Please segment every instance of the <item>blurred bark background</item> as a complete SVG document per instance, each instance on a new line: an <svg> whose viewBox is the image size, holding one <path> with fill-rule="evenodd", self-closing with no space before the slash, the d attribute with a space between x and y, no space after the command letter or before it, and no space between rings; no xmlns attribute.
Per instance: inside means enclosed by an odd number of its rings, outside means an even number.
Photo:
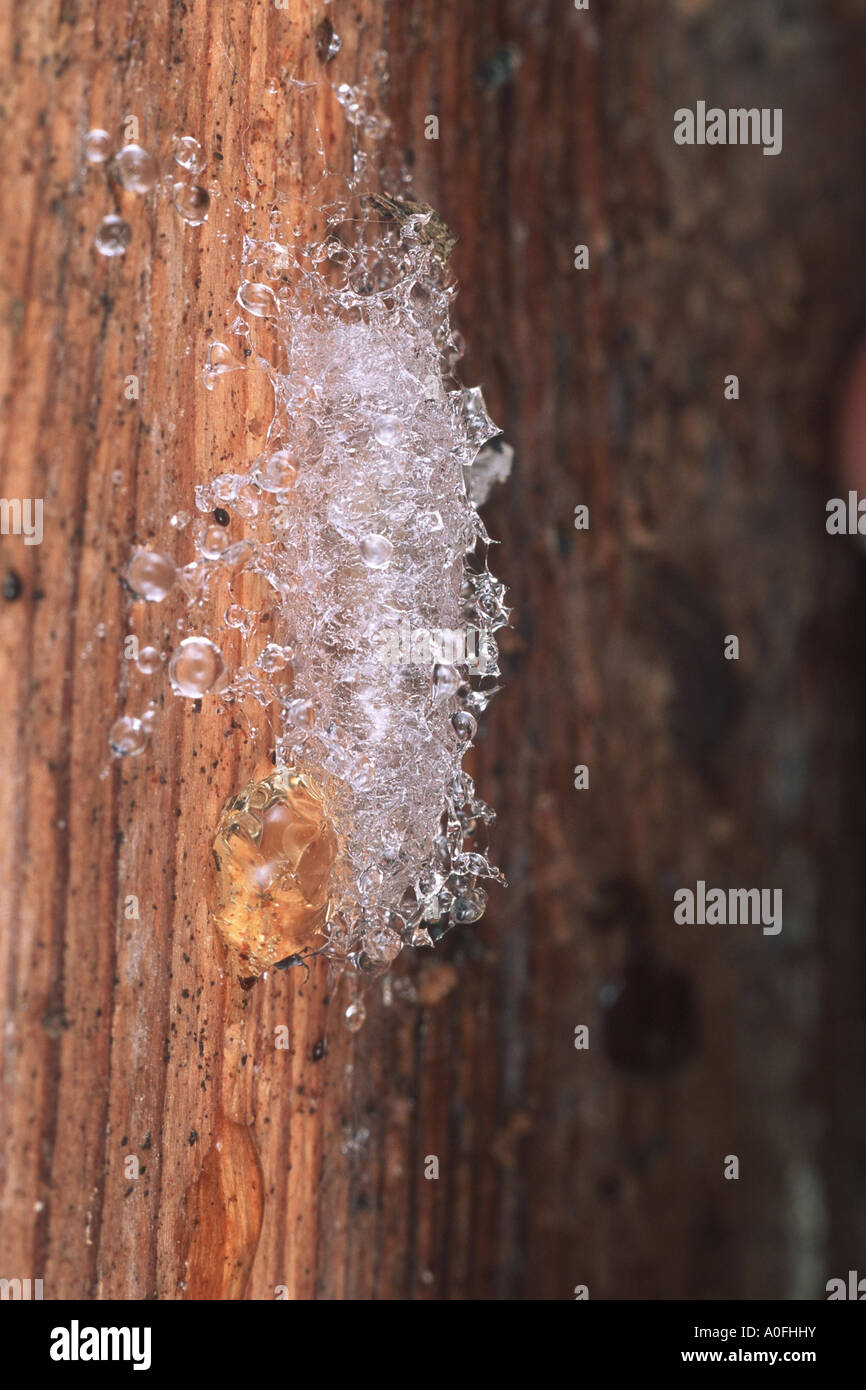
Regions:
<svg viewBox="0 0 866 1390"><path fill-rule="evenodd" d="M570 1298L579 1283L595 1298L824 1297L824 1283L866 1259L864 1075L863 556L854 540L825 535L824 503L844 489L832 472L833 403L866 306L862 0L592 1L587 13L565 0L252 2L35 0L2 16L2 496L45 498L44 544L2 536L0 763L6 788L0 847L3 1039L2 1277L44 1277L46 1298L298 1298ZM457 231L458 318L468 343L464 380L478 383L517 454L515 474L486 511L517 614L504 646L507 682L485 721L475 766L480 793L500 811L493 845L512 886L493 892L487 918L367 988L367 1026L354 1037L343 1027L347 982L330 986L325 966L274 974L247 994L223 978L205 904L210 842L222 802L251 775L250 745L211 712L168 699L148 752L118 765L106 756L109 724L153 692L121 654L137 616L119 579L134 545L165 537L167 520L225 460L256 453L270 415L254 380L209 398L199 372L238 281L239 196L264 206L278 186L303 209L320 136L284 125L289 78L319 79L315 31L327 16L344 42L326 77L354 83L387 51L388 158ZM92 125L119 135L129 113L164 164L175 132L201 139L215 196L207 225L187 228L163 194L135 200L83 162L83 136ZM784 109L784 149L676 147L672 112L697 101ZM710 885L783 888L784 930L674 926L672 893L701 877ZM347 168L351 132L325 82L313 103L330 165ZM133 227L129 253L111 263L93 253L94 230L116 203ZM739 635L740 662L723 660L725 635ZM573 789L574 765L590 767L590 790ZM588 533L571 524L578 503L591 507ZM727 374L740 376L740 400L723 399ZM290 1028L291 1052L273 1048L278 1025ZM141 377L140 400L123 398L129 373ZM586 243L591 268L574 269L574 246ZM439 140L423 138L428 114L440 117ZM426 1156L439 1157L439 1180L424 1179ZM722 1176L730 1154L740 1159L739 1181Z"/></svg>

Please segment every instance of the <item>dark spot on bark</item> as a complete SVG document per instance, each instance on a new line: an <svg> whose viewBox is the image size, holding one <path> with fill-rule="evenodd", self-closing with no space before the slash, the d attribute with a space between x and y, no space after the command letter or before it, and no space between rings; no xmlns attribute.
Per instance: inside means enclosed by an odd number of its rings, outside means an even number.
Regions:
<svg viewBox="0 0 866 1390"><path fill-rule="evenodd" d="M9 569L4 577L2 593L5 601L13 601L19 598L23 589L22 583L16 571Z"/></svg>
<svg viewBox="0 0 866 1390"><path fill-rule="evenodd" d="M478 84L487 95L491 95L511 81L521 62L520 50L514 44L504 44L482 63L478 72Z"/></svg>
<svg viewBox="0 0 866 1390"><path fill-rule="evenodd" d="M709 771L712 758L731 733L742 709L743 695L735 662L724 659L724 640L731 628L691 577L666 564L656 564L644 582L639 581L636 599L653 642L660 648L673 682L673 695L668 708L668 725L673 741L696 770L705 775Z"/></svg>
<svg viewBox="0 0 866 1390"><path fill-rule="evenodd" d="M321 63L329 63L336 55L336 50L332 50L332 45L335 35L334 26L328 18L324 18L317 27L315 34L315 43L317 55Z"/></svg>
<svg viewBox="0 0 866 1390"><path fill-rule="evenodd" d="M599 881L585 909L589 924L598 931L607 931L617 927L624 927L634 937L640 936L650 924L651 914L649 903L645 893L635 880L626 875L612 875Z"/></svg>
<svg viewBox="0 0 866 1390"><path fill-rule="evenodd" d="M604 1047L609 1060L623 1071L646 1076L662 1075L679 1067L695 1052L697 1044L697 1008L692 983L681 970L645 955L632 961L626 968L618 996L605 1012L603 1029Z"/></svg>
<svg viewBox="0 0 866 1390"><path fill-rule="evenodd" d="M64 1007L59 1006L48 1011L41 1017L41 1023L47 1034L57 1040L70 1026Z"/></svg>

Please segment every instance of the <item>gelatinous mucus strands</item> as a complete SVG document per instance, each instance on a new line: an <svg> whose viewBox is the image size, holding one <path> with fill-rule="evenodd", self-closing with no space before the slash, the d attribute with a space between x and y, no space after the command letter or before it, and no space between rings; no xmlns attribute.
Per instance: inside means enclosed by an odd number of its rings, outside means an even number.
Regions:
<svg viewBox="0 0 866 1390"><path fill-rule="evenodd" d="M357 192L358 159L353 180L329 180L339 199L320 208L326 234L304 246L298 226L281 233L279 209L271 209L269 240L245 239L234 321L211 340L202 376L209 391L252 365L268 373L275 411L261 455L196 487L197 525L182 508L172 518L172 539L134 554L126 581L145 611L172 593L185 596L189 615L171 652L148 646L139 674L156 673L166 658L170 687L180 698L231 707L235 721L266 709L274 742L222 813L213 844L212 919L245 978L317 950L372 975L388 967L404 944L432 944L449 926L474 924L485 911L484 879L505 880L486 856L486 831L494 816L461 766L499 675L495 634L508 620L503 588L487 568L488 538L477 508L493 481L508 473L510 450L487 447L497 432L478 389L462 389L454 374L461 350L449 318L454 289L446 269L455 237L431 208L416 200ZM356 132L377 141L387 127L367 89L333 88ZM180 215L194 225L208 217L208 191L179 181L172 194ZM118 757L140 752L152 725L142 718L116 724L111 745ZM133 148L118 156L127 185L144 191L154 169L145 151ZM177 137L173 157L189 176L204 168L204 153L193 137ZM128 242L128 229L106 220L103 254L120 254ZM262 720L249 719L249 734L256 740Z"/></svg>
<svg viewBox="0 0 866 1390"><path fill-rule="evenodd" d="M486 567L487 536L466 488L466 472L495 430L478 391L462 391L450 380L447 363L456 358L440 244L429 232L430 211L411 203L403 218L376 219L372 247L331 241L297 254L276 243L249 243L240 303L252 317L270 316L284 348L286 365L271 372L276 408L267 450L248 475L233 475L228 491L253 479L265 503L257 521L257 561L271 580L282 633L294 652L294 686L279 703L276 763L302 777L308 794L322 807L334 845L325 904L294 895L272 949L286 955L295 935L373 971L388 965L406 941L430 941L430 928L478 920L486 900L477 880L498 875L481 852L464 849L464 836L493 819L460 765L490 693L478 685L498 674L494 633L507 619L502 589ZM238 916L253 922L259 914L260 868L237 835L226 845L226 822L237 813L236 798L226 808L218 837L220 873L233 882L233 922L216 914L224 936L236 946ZM424 636L469 630L474 640L462 644L472 660L424 646ZM388 635L409 626L423 657L402 661ZM285 865L290 878L290 843L304 822L294 822L290 797L280 824L288 836ZM250 973L263 966L263 942L247 946ZM275 794L268 778L241 794L255 799ZM289 258L295 277L284 275Z"/></svg>

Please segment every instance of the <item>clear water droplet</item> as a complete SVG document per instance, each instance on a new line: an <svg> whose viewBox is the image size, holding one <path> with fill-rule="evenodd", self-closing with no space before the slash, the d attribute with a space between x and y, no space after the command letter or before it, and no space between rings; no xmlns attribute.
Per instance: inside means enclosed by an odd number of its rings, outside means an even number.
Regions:
<svg viewBox="0 0 866 1390"><path fill-rule="evenodd" d="M297 467L288 450L279 449L267 456L256 470L255 481L263 491L274 494L288 492L294 485L297 474Z"/></svg>
<svg viewBox="0 0 866 1390"><path fill-rule="evenodd" d="M356 1000L345 1009L344 1019L346 1028L353 1033L358 1032L363 1026L366 1019L366 1009L362 1002Z"/></svg>
<svg viewBox="0 0 866 1390"><path fill-rule="evenodd" d="M117 154L115 160L121 183L127 191L139 194L146 194L154 188L158 175L157 163L153 155L137 144L132 143L124 146Z"/></svg>
<svg viewBox="0 0 866 1390"><path fill-rule="evenodd" d="M136 664L139 671L147 675L153 674L158 671L162 663L162 656L160 652L156 647L148 646L140 649Z"/></svg>
<svg viewBox="0 0 866 1390"><path fill-rule="evenodd" d="M210 197L207 190L198 185L192 185L177 181L173 186L172 197L175 208L180 215L189 225L196 226L200 225L207 220L210 204Z"/></svg>
<svg viewBox="0 0 866 1390"><path fill-rule="evenodd" d="M455 694L461 682L460 674L455 666L445 663L438 663L434 666L433 679L433 691L436 698L449 698Z"/></svg>
<svg viewBox="0 0 866 1390"><path fill-rule="evenodd" d="M124 255L131 241L131 230L128 224L121 218L115 215L109 215L101 222L94 239L94 245L99 253L107 257L115 257Z"/></svg>
<svg viewBox="0 0 866 1390"><path fill-rule="evenodd" d="M401 423L398 417L389 414L385 414L378 417L374 426L374 437L378 443L385 447L391 447L397 444L400 438L401 430Z"/></svg>
<svg viewBox="0 0 866 1390"><path fill-rule="evenodd" d="M133 558L127 570L127 582L136 595L150 602L159 602L165 599L175 584L177 576L175 567L170 559L154 551L141 550Z"/></svg>
<svg viewBox="0 0 866 1390"><path fill-rule="evenodd" d="M235 506L240 515L246 518L250 518L258 515L260 508L261 493L259 488L252 483L247 483L240 488L235 501Z"/></svg>
<svg viewBox="0 0 866 1390"><path fill-rule="evenodd" d="M460 710L452 715L451 722L459 738L464 741L470 741L475 735L477 731L477 720L467 711Z"/></svg>
<svg viewBox="0 0 866 1390"><path fill-rule="evenodd" d="M213 390L217 381L231 372L244 370L243 366L235 357L229 348L223 342L215 341L209 345L206 358L206 366L201 370L206 389Z"/></svg>
<svg viewBox="0 0 866 1390"><path fill-rule="evenodd" d="M375 768L370 759L362 755L358 760L355 771L354 778L355 785L361 790L368 789L373 786L375 779Z"/></svg>
<svg viewBox="0 0 866 1390"><path fill-rule="evenodd" d="M85 157L88 163L95 165L102 164L110 157L112 142L108 132L100 128L91 129L85 138L84 147Z"/></svg>
<svg viewBox="0 0 866 1390"><path fill-rule="evenodd" d="M199 636L183 639L172 656L169 667L169 676L175 693L188 698L198 698L214 690L225 673L225 663L222 652L210 639Z"/></svg>
<svg viewBox="0 0 866 1390"><path fill-rule="evenodd" d="M267 317L276 313L277 305L273 291L265 284L258 282L245 282L241 284L236 297L237 303L247 312L257 317Z"/></svg>
<svg viewBox="0 0 866 1390"><path fill-rule="evenodd" d="M498 429L489 416L481 389L475 386L474 388L465 388L456 393L462 408L463 419L470 439L479 451L487 441L499 433Z"/></svg>
<svg viewBox="0 0 866 1390"><path fill-rule="evenodd" d="M192 518L191 514L187 511L182 509L170 517L169 524L174 528L179 530L183 529L188 525Z"/></svg>
<svg viewBox="0 0 866 1390"><path fill-rule="evenodd" d="M230 543L230 538L226 528L217 525L207 528L201 543L201 551L205 558L212 559L218 559L228 547Z"/></svg>
<svg viewBox="0 0 866 1390"><path fill-rule="evenodd" d="M113 724L109 733L109 743L112 751L115 755L123 757L139 755L146 745L147 732L140 719L129 716L125 716L120 718Z"/></svg>
<svg viewBox="0 0 866 1390"><path fill-rule="evenodd" d="M288 702L286 709L286 717L289 727L297 728L312 727L315 717L315 711L311 700L303 697L298 697Z"/></svg>
<svg viewBox="0 0 866 1390"><path fill-rule="evenodd" d="M476 922L483 916L486 907L487 899L486 893L481 889L468 890L455 898L452 908L452 915L455 923L464 925Z"/></svg>
<svg viewBox="0 0 866 1390"><path fill-rule="evenodd" d="M365 565L371 569L382 569L388 566L393 555L393 545L386 537L376 534L364 536L360 543L360 552Z"/></svg>
<svg viewBox="0 0 866 1390"><path fill-rule="evenodd" d="M141 717L141 721L147 732L151 733L157 724L159 713L159 708L154 702L150 702Z"/></svg>
<svg viewBox="0 0 866 1390"><path fill-rule="evenodd" d="M284 670L291 659L293 653L291 648L284 647L277 643L268 643L259 656L256 664L263 670L270 672L276 672Z"/></svg>
<svg viewBox="0 0 866 1390"><path fill-rule="evenodd" d="M205 167L206 161L203 149L197 140L191 136L180 136L175 138L174 151L174 158L177 164L193 175L200 174Z"/></svg>

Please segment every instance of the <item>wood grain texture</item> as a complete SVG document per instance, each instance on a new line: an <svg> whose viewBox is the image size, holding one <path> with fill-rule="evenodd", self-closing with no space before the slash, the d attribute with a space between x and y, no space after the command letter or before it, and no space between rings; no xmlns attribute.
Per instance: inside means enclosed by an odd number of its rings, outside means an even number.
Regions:
<svg viewBox="0 0 866 1390"><path fill-rule="evenodd" d="M569 1298L579 1282L595 1297L822 1297L825 1280L863 1262L863 1028L862 559L853 542L825 536L835 389L865 314L862 72L866 19L859 3L728 6L719 0L611 1L580 14L562 0L250 4L32 0L2 12L2 496L45 498L44 543L1 537L2 566L20 579L21 596L0 603L0 756L5 792L0 841L0 952L4 1025L0 1276L44 1278L46 1298L270 1298L284 1285L292 1298ZM367 989L368 1025L354 1037L341 1026L349 985L292 969L245 993L225 978L205 907L210 841L223 800L244 782L260 751L226 721L167 699L148 755L118 766L106 756L110 722L152 690L122 657L123 635L147 624L119 580L133 545L156 539L199 481L257 452L270 416L266 391L250 376L209 397L199 371L236 286L240 234L280 190L311 226L307 188L322 160L347 168L351 136L326 86L298 124L289 80L319 77L314 32L326 12L344 41L329 74L353 82L381 48L389 54L390 167L408 161L417 191L454 227L467 370L517 450L517 470L487 515L518 613L504 645L508 681L487 719L475 766L482 795L501 810L494 845L512 886L493 893L488 918ZM83 163L82 138L92 124L117 133L129 113L163 161L178 131L201 139L215 196L208 224L188 229L163 194L132 198ZM672 110L699 100L785 108L785 153L674 147ZM672 891L696 881L783 887L784 934L674 927ZM115 264L93 254L95 226L117 205L133 227L129 253ZM721 658L725 633L741 637L738 668ZM572 789L574 764L590 765L591 791ZM740 374L741 401L722 399L726 373ZM591 271L573 269L574 244L590 245ZM727 1153L741 1156L740 1182L722 1180ZM579 502L592 508L586 536L571 526ZM141 400L123 399L127 374L141 377ZM440 140L424 140L427 114L440 115ZM572 1047L579 1023L590 1026L589 1052ZM425 1156L439 1156L439 1181L424 1180Z"/></svg>

